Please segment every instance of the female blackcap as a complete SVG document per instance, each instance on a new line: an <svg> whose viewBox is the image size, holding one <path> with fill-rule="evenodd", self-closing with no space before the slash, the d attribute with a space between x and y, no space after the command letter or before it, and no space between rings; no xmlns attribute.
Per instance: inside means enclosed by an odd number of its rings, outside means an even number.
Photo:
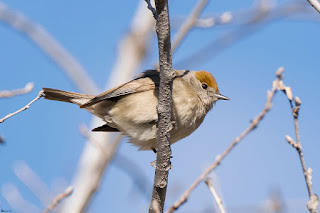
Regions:
<svg viewBox="0 0 320 213"><path fill-rule="evenodd" d="M46 99L68 102L76 104L93 114L104 120L106 124L96 128L92 131L104 131L111 132L120 131L130 137L130 142L137 146L142 150L154 150L157 146L157 128L158 116L157 112L159 80L160 82L159 71L155 70L148 70L133 80L105 92L97 96L69 92L48 88L43 88ZM173 81L172 98L172 117L171 144L189 135L199 127L208 112L213 106L217 100L229 100L228 98L220 94L215 78L209 72L203 71L174 70L175 76Z"/></svg>

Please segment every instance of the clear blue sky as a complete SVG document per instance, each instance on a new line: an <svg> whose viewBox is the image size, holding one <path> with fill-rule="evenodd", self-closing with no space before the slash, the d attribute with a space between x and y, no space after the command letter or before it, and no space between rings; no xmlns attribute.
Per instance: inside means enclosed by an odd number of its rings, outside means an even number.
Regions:
<svg viewBox="0 0 320 213"><path fill-rule="evenodd" d="M216 78L221 92L232 100L227 102L218 102L197 131L172 147L173 156L169 179L167 206L173 204L185 190L230 142L244 130L265 105L266 91L271 89L277 68L285 66L284 79L285 84L292 87L294 96L299 96L302 102L299 120L302 145L307 165L313 169L313 186L315 193L320 193L320 146L319 141L320 113L319 109L320 73L319 43L320 33L319 23L320 15L314 9L309 14L318 19L307 20L299 18L275 20L248 37L226 49L203 63L186 67L180 64L177 69L209 70ZM14 166L20 161L26 162L39 176L55 195L58 191L57 183L70 184L85 142L79 131L79 124L89 124L92 116L87 112L69 104L42 99L31 106L28 110L13 117L0 124L0 133L7 142L0 146L0 209L12 209L2 195L3 186L11 182L16 186L26 200L42 209L41 203L25 185L21 183L14 173ZM237 146L215 172L219 180L219 192L230 212L248 212L246 207L263 203L270 197L270 192L274 189L279 190L284 200L299 200L293 204L300 208L297 212L305 210L303 202L308 196L297 152L285 142L285 135L289 133L294 139L294 127L288 101L283 94L279 93L275 96L273 108L256 130ZM80 62L100 88L104 88L115 60L118 43L126 32L139 1L99 1L95 2L81 1L30 1L5 0L6 6L21 12L31 20L42 26L50 33ZM35 89L29 94L8 99L0 99L0 118L23 106L35 97L42 87L49 87L72 91L78 91L61 69L46 56L27 38L0 21L0 90L20 88L29 82L34 82ZM150 199L138 192L133 181L115 160L104 176L101 187L90 204L88 212L145 212ZM174 54L173 60L174 64L203 47L208 46L218 37L235 28L231 26L206 29L195 29L189 34L180 48ZM149 164L156 158L152 152L138 152L125 138L118 152L139 166L144 172L148 182L146 186L151 192L154 170ZM190 200L177 212L196 212L214 207L211 195L203 183L191 195ZM219 13L249 8L254 1L212 1L203 13L203 18ZM197 1L187 1L170 1L170 18L174 21L189 14ZM149 68L158 59L155 36L149 55L141 70ZM172 23L172 36L177 31L178 21ZM212 46L212 50L203 54L210 55L216 46Z"/></svg>

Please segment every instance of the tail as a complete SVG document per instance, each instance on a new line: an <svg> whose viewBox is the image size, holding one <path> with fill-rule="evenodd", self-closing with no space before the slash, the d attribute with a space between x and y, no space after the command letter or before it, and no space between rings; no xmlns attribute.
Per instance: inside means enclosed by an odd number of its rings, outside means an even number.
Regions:
<svg viewBox="0 0 320 213"><path fill-rule="evenodd" d="M80 106L81 105L85 103L95 97L96 96L91 95L87 95L78 93L64 91L50 88L43 88L43 89L45 96L43 96L47 99L61 101L65 102L74 103Z"/></svg>

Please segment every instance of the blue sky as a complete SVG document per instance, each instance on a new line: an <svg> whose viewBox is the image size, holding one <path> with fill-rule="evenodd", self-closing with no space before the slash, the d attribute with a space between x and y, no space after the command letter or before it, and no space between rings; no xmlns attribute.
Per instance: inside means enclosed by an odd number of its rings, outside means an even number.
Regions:
<svg viewBox="0 0 320 213"><path fill-rule="evenodd" d="M200 64L174 66L196 51L209 46L215 39L238 26L219 27L206 29L193 29L173 56L174 67L178 69L209 70L216 78L221 92L232 100L225 102L218 102L197 131L172 147L173 157L172 161L173 167L169 175L169 182L166 206L172 205L186 189L230 142L248 126L250 121L261 111L265 103L267 90L271 89L276 70L281 66L285 67L284 84L292 87L294 96L298 96L302 101L299 122L302 145L307 166L313 169L313 188L316 194L320 192L320 158L318 152L320 148L318 134L320 123L319 103L320 73L319 43L320 33L319 22L320 14L311 9L308 15L312 20L306 20L301 16L276 20ZM43 210L40 202L34 195L17 177L14 172L14 167L23 161L30 166L55 195L65 186L70 185L85 142L79 131L79 125L83 124L90 125L91 115L87 112L69 104L41 99L25 111L0 124L0 133L7 142L0 146L0 209L12 209L2 194L4 186L10 183L15 185L26 200ZM298 156L295 150L288 145L283 136L288 134L294 138L294 127L289 105L285 96L279 92L275 97L273 107L257 128L236 147L215 172L219 182L218 187L224 202L231 212L246 212L245 207L261 204L269 199L271 190L280 190L283 199L287 201L287 211L294 202L297 213L305 210L303 201L307 200L308 196ZM2 2L12 9L20 12L43 27L57 40L82 64L99 88L104 88L116 58L117 45L127 31L138 1L89 2L85 1L23 1L11 0ZM35 97L42 87L49 87L79 92L62 70L53 62L30 40L4 23L0 21L0 90L20 88L29 82L34 82L35 88L31 93L8 99L0 99L0 118L23 106ZM146 211L150 199L139 192L131 178L121 167L121 156L111 164L105 174L100 188L89 205L88 212L101 212L107 210L111 212L139 212ZM139 166L148 180L146 188L152 189L154 170L149 164L156 158L152 152L138 152L125 138L118 151L120 155L125 157ZM198 212L203 209L214 209L212 198L205 184L200 184L195 190L186 204L180 208L177 212ZM251 7L254 1L212 1L203 12L203 18L226 11L236 11ZM174 21L189 14L197 1L193 0L188 2L170 1L170 17L172 21L172 38L178 30ZM142 70L150 68L157 60L157 44L155 34ZM212 50L202 53L210 56L216 46L212 46ZM277 4L283 4L289 1L281 1Z"/></svg>

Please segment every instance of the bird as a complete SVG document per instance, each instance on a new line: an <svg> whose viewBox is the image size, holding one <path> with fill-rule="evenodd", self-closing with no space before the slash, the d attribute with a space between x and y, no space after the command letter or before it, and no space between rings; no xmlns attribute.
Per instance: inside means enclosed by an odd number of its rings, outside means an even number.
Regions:
<svg viewBox="0 0 320 213"><path fill-rule="evenodd" d="M121 132L130 138L129 142L135 145L141 150L152 150L156 152L157 142L157 130L158 116L157 109L160 78L160 74L159 70L147 70L132 80L119 86L113 88L96 96L83 94L55 89L49 88L43 88L45 99L72 103L77 105L100 118L106 123L99 127L93 129L92 131L114 132ZM188 136L196 130L203 121L207 113L212 109L217 100L229 100L229 98L220 94L216 80L211 73L203 70L198 71L182 70L173 70L175 75L172 82L172 127L170 131L171 138L170 145Z"/></svg>

